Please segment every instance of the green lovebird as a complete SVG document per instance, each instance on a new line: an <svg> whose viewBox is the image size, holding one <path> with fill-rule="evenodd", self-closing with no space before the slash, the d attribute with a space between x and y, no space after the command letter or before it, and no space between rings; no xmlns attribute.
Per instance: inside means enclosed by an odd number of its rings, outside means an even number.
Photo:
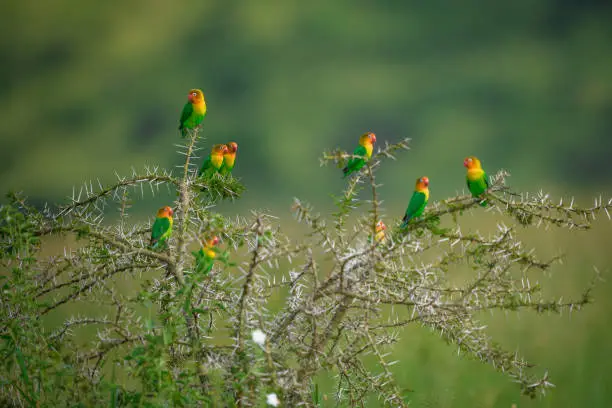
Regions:
<svg viewBox="0 0 612 408"><path fill-rule="evenodd" d="M228 149L226 145L221 144L214 145L208 158L204 162L199 172L199 175L205 174L209 175L220 171L224 161L224 156L227 152Z"/></svg>
<svg viewBox="0 0 612 408"><path fill-rule="evenodd" d="M428 202L429 196L429 191L428 187L429 183L429 179L424 176L417 179L416 182L415 190L411 198L402 221L400 228L406 227L411 219L421 216Z"/></svg>
<svg viewBox="0 0 612 408"><path fill-rule="evenodd" d="M188 96L188 102L184 105L179 122L179 129L183 138L187 136L188 132L187 129L193 129L199 126L206 114L206 110L207 110L203 92L199 89L190 89Z"/></svg>
<svg viewBox="0 0 612 408"><path fill-rule="evenodd" d="M155 220L152 229L150 245L152 249L165 248L167 245L166 241L169 239L172 233L173 217L173 212L172 207L166 206L159 209Z"/></svg>
<svg viewBox="0 0 612 408"><path fill-rule="evenodd" d="M488 176L482 168L480 160L473 156L471 156L464 159L464 165L467 169L467 173L466 177L468 189L472 193L473 197L480 198L482 194L488 190L489 186ZM488 201L482 200L480 204L482 206L486 206Z"/></svg>
<svg viewBox="0 0 612 408"><path fill-rule="evenodd" d="M354 150L353 155L356 156L362 156L360 157L354 157L350 159L346 167L343 168L344 177L346 177L354 172L359 170L365 165L366 161L370 159L372 155L373 150L373 146L376 141L376 136L373 132L369 132L362 135L359 140L359 146Z"/></svg>
<svg viewBox="0 0 612 408"><path fill-rule="evenodd" d="M384 244L386 240L386 235L385 231L387 228L383 221L379 220L376 225L374 238L375 242L379 243ZM372 243L372 237L371 234L368 238L368 242Z"/></svg>
<svg viewBox="0 0 612 408"><path fill-rule="evenodd" d="M217 256L217 253L214 248L219 242L219 238L215 236L206 242L202 248L197 252L193 252L196 258L196 271L199 273L208 274L212 269L214 261Z"/></svg>
<svg viewBox="0 0 612 408"><path fill-rule="evenodd" d="M235 162L237 153L238 146L236 142L231 142L226 144L227 150L223 157L223 163L219 173L223 174L230 174L235 166Z"/></svg>

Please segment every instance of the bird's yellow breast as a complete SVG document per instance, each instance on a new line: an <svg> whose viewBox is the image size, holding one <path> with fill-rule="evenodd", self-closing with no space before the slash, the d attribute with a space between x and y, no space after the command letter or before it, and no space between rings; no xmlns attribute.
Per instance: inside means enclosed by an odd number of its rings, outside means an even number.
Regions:
<svg viewBox="0 0 612 408"><path fill-rule="evenodd" d="M200 103L193 104L193 108L195 113L200 115L204 115L206 112L206 103L203 101Z"/></svg>
<svg viewBox="0 0 612 408"><path fill-rule="evenodd" d="M370 143L368 143L364 145L364 146L366 150L367 157L370 158L372 156L373 150L373 145Z"/></svg>
<svg viewBox="0 0 612 408"><path fill-rule="evenodd" d="M234 165L235 161L235 154L227 154L223 156L225 157L224 158L226 165L230 166L230 167Z"/></svg>
<svg viewBox="0 0 612 408"><path fill-rule="evenodd" d="M221 154L211 155L211 161L215 168L219 168L222 165L224 157Z"/></svg>
<svg viewBox="0 0 612 408"><path fill-rule="evenodd" d="M206 257L211 258L215 258L216 256L216 252L213 250L209 248L202 248L202 251Z"/></svg>
<svg viewBox="0 0 612 408"><path fill-rule="evenodd" d="M483 176L484 172L485 171L480 168L472 168L474 169L469 169L467 172L467 178L471 181L475 181L479 179Z"/></svg>

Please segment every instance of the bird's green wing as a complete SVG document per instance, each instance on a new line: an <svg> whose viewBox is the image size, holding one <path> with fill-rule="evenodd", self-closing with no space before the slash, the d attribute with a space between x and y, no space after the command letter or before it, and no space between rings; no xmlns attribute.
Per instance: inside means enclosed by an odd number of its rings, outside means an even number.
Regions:
<svg viewBox="0 0 612 408"><path fill-rule="evenodd" d="M193 112L193 107L191 103L188 102L184 105L179 122L179 129L183 129L184 125L184 122L190 117Z"/></svg>
<svg viewBox="0 0 612 408"><path fill-rule="evenodd" d="M162 238L167 238L167 235L170 229L170 222L169 218L165 217L156 218L156 219L152 227L151 244L155 246Z"/></svg>
<svg viewBox="0 0 612 408"><path fill-rule="evenodd" d="M210 169L213 168L212 163L210 157L208 157L203 163L201 169L200 167L199 175L201 175L203 174Z"/></svg>
<svg viewBox="0 0 612 408"><path fill-rule="evenodd" d="M349 160L347 166L343 170L345 177L350 174L354 171L359 170L365 163L365 159L358 157L354 157ZM367 151L365 147L360 145L354 150L353 155L356 156L367 156Z"/></svg>
<svg viewBox="0 0 612 408"><path fill-rule="evenodd" d="M467 178L467 185L469 190L473 196L479 196L485 192L489 187L488 177L487 177L486 173L482 173L484 174L479 178L477 180L471 181Z"/></svg>
<svg viewBox="0 0 612 408"><path fill-rule="evenodd" d="M425 194L421 192L415 191L412 196L405 214L404 218L408 220L421 215L423 211L426 204L426 198Z"/></svg>
<svg viewBox="0 0 612 408"><path fill-rule="evenodd" d="M367 151L365 147L361 145L360 145L354 150L353 155L358 156L365 156L367 155Z"/></svg>
<svg viewBox="0 0 612 408"><path fill-rule="evenodd" d="M198 252L193 252L196 259L196 271L199 273L208 274L212 269L214 259L207 256L201 248Z"/></svg>
<svg viewBox="0 0 612 408"><path fill-rule="evenodd" d="M482 175L479 179L473 181L467 180L467 185L469 190L474 197L479 197L488 190L490 186L487 174L484 171ZM487 206L488 203L487 200L483 200L480 204L482 207Z"/></svg>

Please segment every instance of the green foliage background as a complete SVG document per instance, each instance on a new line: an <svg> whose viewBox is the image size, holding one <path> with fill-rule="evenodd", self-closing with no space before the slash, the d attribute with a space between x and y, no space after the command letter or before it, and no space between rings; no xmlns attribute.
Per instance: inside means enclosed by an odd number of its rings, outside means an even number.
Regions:
<svg viewBox="0 0 612 408"><path fill-rule="evenodd" d="M604 1L427 2L405 1L238 1L170 2L162 1L88 2L65 0L35 3L9 0L0 4L0 188L24 190L36 203L60 200L72 193L72 186L94 177L106 182L143 165L173 167L180 160L174 152L177 121L189 87L202 87L209 106L203 134L212 143L236 140L240 147L236 171L248 188L241 201L219 209L225 213L244 213L250 208L269 208L288 218L292 195L307 199L323 210L330 207L329 194L343 186L339 170L318 166L322 149L337 146L352 150L360 133L372 129L380 141L412 137L412 150L399 162L382 167L379 177L388 214L402 214L416 176L429 175L433 199L443 198L464 187L463 157L471 153L481 157L487 169L509 168L513 185L522 190L551 190L559 195L576 194L583 203L595 194L610 195L612 139L612 5ZM578 315L556 317L497 315L490 319L495 336L548 367L558 388L548 399L532 402L519 398L516 388L486 366L453 358L453 351L423 329L410 329L396 353L402 363L395 366L415 393L415 406L551 406L612 406L609 367L612 351L610 284L605 282L595 293L597 303ZM561 249L568 253L569 263L558 271L553 287L569 295L579 293L595 265L605 270L612 259L609 254L610 224L603 224L588 239L544 232L528 237L552 254ZM135 216L148 217L161 199L135 205ZM479 227L494 220L483 216L472 224Z"/></svg>

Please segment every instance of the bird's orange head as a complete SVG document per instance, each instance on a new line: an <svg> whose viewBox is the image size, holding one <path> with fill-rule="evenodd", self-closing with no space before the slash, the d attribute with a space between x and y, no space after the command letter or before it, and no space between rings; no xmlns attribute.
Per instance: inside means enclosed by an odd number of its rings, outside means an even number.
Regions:
<svg viewBox="0 0 612 408"><path fill-rule="evenodd" d="M238 148L238 144L235 142L231 142L226 145L228 150L228 153L236 153Z"/></svg>
<svg viewBox="0 0 612 408"><path fill-rule="evenodd" d="M165 207L160 208L157 213L157 217L161 218L163 217L172 218L173 214L173 212L172 208L168 206L163 206Z"/></svg>
<svg viewBox="0 0 612 408"><path fill-rule="evenodd" d="M463 164L468 170L474 169L478 169L482 168L480 160L474 156L470 156L466 158L465 157Z"/></svg>
<svg viewBox="0 0 612 408"><path fill-rule="evenodd" d="M429 185L429 181L428 177L424 176L419 178L416 180L416 185L415 189L418 191L421 191L427 189Z"/></svg>
<svg viewBox="0 0 612 408"><path fill-rule="evenodd" d="M376 225L376 232L378 232L383 231L387 229L386 225L384 224L382 220L380 220Z"/></svg>
<svg viewBox="0 0 612 408"><path fill-rule="evenodd" d="M199 89L191 89L188 94L188 101L193 104L198 104L204 102L204 96L203 92Z"/></svg>
<svg viewBox="0 0 612 408"><path fill-rule="evenodd" d="M218 155L223 155L228 152L228 147L224 144L215 144L212 149L212 153Z"/></svg>
<svg viewBox="0 0 612 408"><path fill-rule="evenodd" d="M220 241L218 237L217 236L213 236L212 238L206 241L206 247L211 248L217 245Z"/></svg>
<svg viewBox="0 0 612 408"><path fill-rule="evenodd" d="M360 138L360 142L359 140L360 145L372 144L373 145L376 141L376 136L374 133L370 132L363 134Z"/></svg>

